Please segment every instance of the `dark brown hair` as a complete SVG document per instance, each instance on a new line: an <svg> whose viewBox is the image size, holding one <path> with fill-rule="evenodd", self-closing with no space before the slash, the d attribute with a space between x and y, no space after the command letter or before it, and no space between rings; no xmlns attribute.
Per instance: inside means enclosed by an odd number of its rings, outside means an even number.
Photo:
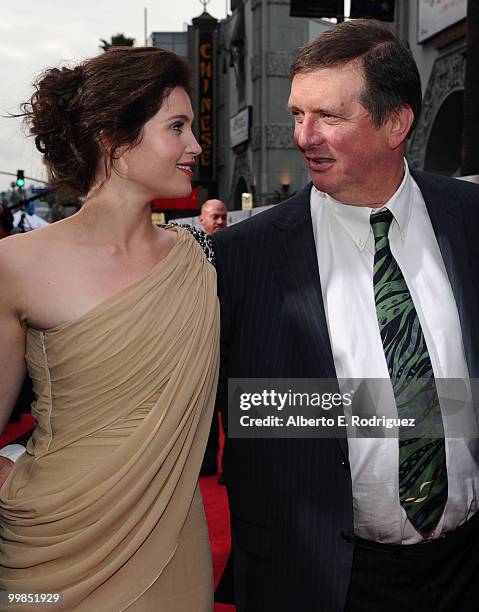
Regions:
<svg viewBox="0 0 479 612"><path fill-rule="evenodd" d="M358 19L342 22L301 48L290 70L291 79L297 74L329 67L341 66L351 61L359 60L364 71L365 87L360 97L360 102L369 113L375 125L379 127L389 117L390 113L406 105L410 106L414 114L414 120L410 133L415 127L421 110L422 100L420 79L417 67L411 53L401 42L393 31L378 21L370 19Z"/></svg>
<svg viewBox="0 0 479 612"><path fill-rule="evenodd" d="M40 76L35 85L35 91L29 102L22 106L23 114L33 136L38 150L44 155L55 186L67 188L82 193L87 193L93 184L100 160L105 159L105 168L108 176L114 163L119 147L126 146L132 147L140 142L144 124L155 115L164 100L175 86L182 87L190 94L189 70L185 62L174 53L160 48L146 47L131 48L117 47L84 62L73 69L65 67L49 69ZM108 153L105 158L104 144L108 142Z"/></svg>

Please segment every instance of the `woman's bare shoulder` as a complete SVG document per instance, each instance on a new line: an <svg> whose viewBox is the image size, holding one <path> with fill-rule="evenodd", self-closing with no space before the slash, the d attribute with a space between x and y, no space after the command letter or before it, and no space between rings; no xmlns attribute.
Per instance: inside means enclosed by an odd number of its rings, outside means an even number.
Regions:
<svg viewBox="0 0 479 612"><path fill-rule="evenodd" d="M5 312L13 312L20 320L25 321L38 312L39 305L46 305L47 311L51 307L46 300L43 289L56 277L55 262L62 261L61 253L69 252L65 248L61 249L61 245L65 242L63 231L56 223L46 227L15 235L0 240L0 289L2 297L1 310Z"/></svg>
<svg viewBox="0 0 479 612"><path fill-rule="evenodd" d="M27 234L15 234L0 240L0 274L7 272L11 269L15 269L23 259L26 252L30 250L30 241Z"/></svg>
<svg viewBox="0 0 479 612"><path fill-rule="evenodd" d="M45 227L36 229L29 232L16 234L0 240L0 281L13 274L18 280L18 274L24 275L28 275L29 270L41 266L45 259L46 254L63 233L61 229L52 225Z"/></svg>

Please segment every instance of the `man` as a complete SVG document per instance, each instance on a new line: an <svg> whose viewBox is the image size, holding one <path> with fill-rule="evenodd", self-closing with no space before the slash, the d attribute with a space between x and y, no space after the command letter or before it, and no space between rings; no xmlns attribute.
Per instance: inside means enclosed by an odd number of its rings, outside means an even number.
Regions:
<svg viewBox="0 0 479 612"><path fill-rule="evenodd" d="M201 208L201 212L199 220L207 234L211 235L224 228L227 226L227 209L224 203L218 199L210 199L205 201Z"/></svg>
<svg viewBox="0 0 479 612"><path fill-rule="evenodd" d="M420 79L411 55L390 30L375 21L359 20L342 23L303 47L293 65L289 107L295 121L295 140L313 181L293 198L213 237L222 312L222 358L219 393L225 398L227 378L395 379L402 367L410 368L409 376L420 374L433 383L432 409L438 410L435 378L477 378L479 371L478 257L479 187L466 182L409 171L404 159L405 142L419 115L421 102ZM477 610L479 575L478 535L479 459L478 441L447 438L447 424L439 409L439 423L446 433L432 441L424 470L436 463L431 477L408 495L405 481L416 469L408 470L402 454L408 449L401 439L227 439L224 466L231 513L237 611L331 612L350 611L379 612L413 609L470 612ZM391 288L401 293L400 307L387 307Z"/></svg>
<svg viewBox="0 0 479 612"><path fill-rule="evenodd" d="M199 220L207 234L211 235L227 226L227 209L224 203L218 199L209 199L202 204ZM201 469L200 475L205 476L216 475L218 471L219 433L219 424L217 411L215 409L209 436ZM223 476L219 476L219 484L224 484Z"/></svg>

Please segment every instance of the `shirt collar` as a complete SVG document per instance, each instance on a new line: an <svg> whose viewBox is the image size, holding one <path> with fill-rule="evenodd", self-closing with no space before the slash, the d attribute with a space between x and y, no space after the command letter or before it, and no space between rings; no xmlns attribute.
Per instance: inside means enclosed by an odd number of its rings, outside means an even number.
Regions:
<svg viewBox="0 0 479 612"><path fill-rule="evenodd" d="M403 179L397 190L382 208L375 208L345 204L338 201L327 194L318 190L313 185L311 196L311 206L326 206L350 236L360 251L365 248L371 231L370 216L386 208L392 212L402 240L406 239L408 225L410 220L412 205L412 193L413 183L406 160L404 160L405 171Z"/></svg>

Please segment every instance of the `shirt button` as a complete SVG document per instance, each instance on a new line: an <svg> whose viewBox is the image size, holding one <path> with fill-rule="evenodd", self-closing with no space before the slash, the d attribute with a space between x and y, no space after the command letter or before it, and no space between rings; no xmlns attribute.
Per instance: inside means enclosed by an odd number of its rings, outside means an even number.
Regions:
<svg viewBox="0 0 479 612"><path fill-rule="evenodd" d="M359 245L361 249L364 245L364 242L361 238L359 241Z"/></svg>

